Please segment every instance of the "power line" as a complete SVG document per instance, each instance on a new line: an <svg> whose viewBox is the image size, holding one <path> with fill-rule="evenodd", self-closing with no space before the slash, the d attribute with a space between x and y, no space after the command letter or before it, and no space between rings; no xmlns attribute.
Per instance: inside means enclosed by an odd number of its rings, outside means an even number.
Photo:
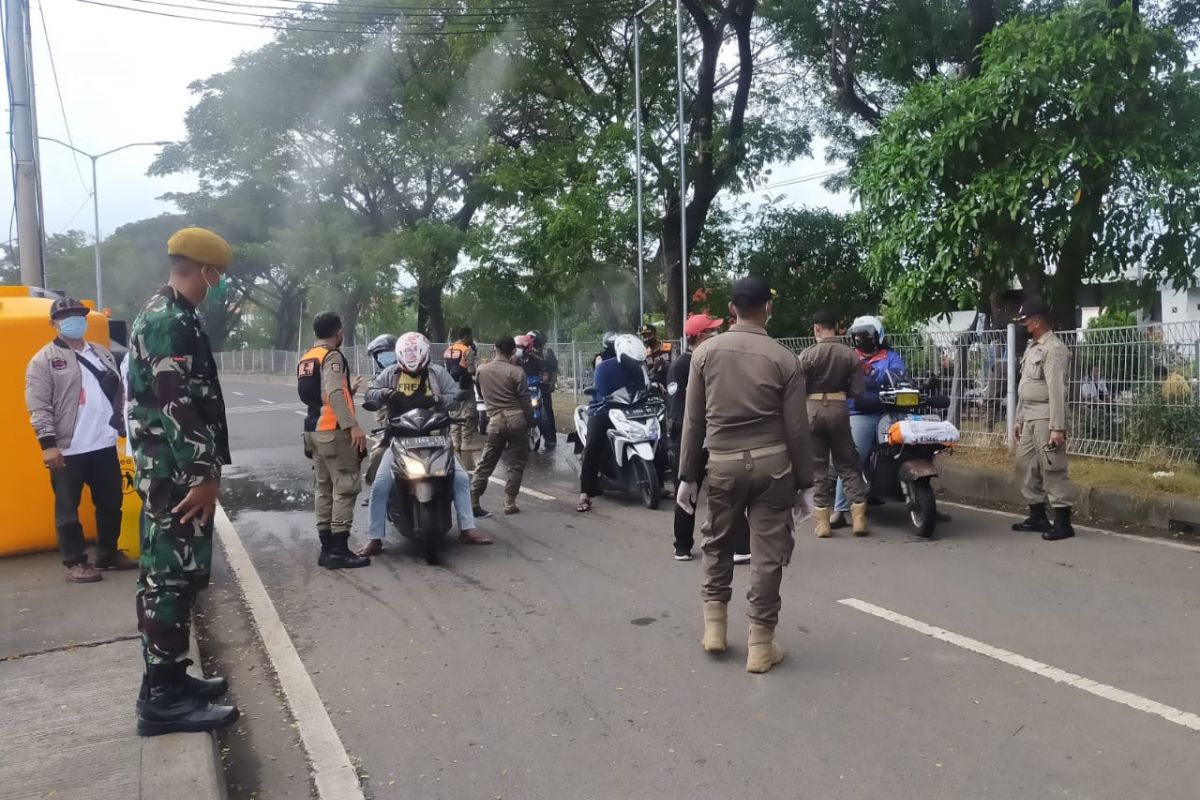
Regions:
<svg viewBox="0 0 1200 800"><path fill-rule="evenodd" d="M67 141L74 148L73 139L69 123L57 70L46 20L44 13L44 3L39 0L38 7L54 83L62 117ZM84 177L78 154L72 149L72 156L78 176L86 194L91 192Z"/></svg>
<svg viewBox="0 0 1200 800"><path fill-rule="evenodd" d="M389 16L409 18L423 17L440 18L487 18L524 16L530 13L539 14L605 8L613 10L622 10L633 7L627 0L568 0L527 4L513 3L486 10L468 11L446 7L428 6L408 6L392 3L375 5L362 3L324 2L308 2L304 0L261 0L257 2L247 2L243 0L192 0L203 5L222 6L241 9L257 9L290 13L307 13L316 10L334 14L353 13L365 16Z"/></svg>
<svg viewBox="0 0 1200 800"><path fill-rule="evenodd" d="M339 23L360 24L387 19L401 20L418 19L420 25L429 28L441 23L454 24L461 21L465 24L500 24L517 19L525 23L543 20L551 12L572 11L556 5L528 6L523 8L536 9L535 14L510 12L502 9L486 12L431 13L427 11L409 12L392 7L381 7L368 11L346 10L339 4L309 4L323 6L319 16L304 16L315 12L312 8L290 6L286 7L222 0L192 0L188 2L171 2L167 0L123 0L129 3L235 17L277 20L295 20L307 23ZM571 17L606 16L617 8L614 0L583 5ZM192 5L196 2L225 7L211 8Z"/></svg>
<svg viewBox="0 0 1200 800"><path fill-rule="evenodd" d="M760 191L785 187L820 179L834 175L845 171L845 168L834 168L826 170L808 174L776 183L761 187Z"/></svg>
<svg viewBox="0 0 1200 800"><path fill-rule="evenodd" d="M86 208L93 196L92 192L89 191L83 202L59 231L60 234L68 231L71 225L83 210Z"/></svg>
<svg viewBox="0 0 1200 800"><path fill-rule="evenodd" d="M309 27L322 23L321 19L302 19L300 25L286 18L251 14L259 22L241 21L131 7L101 0L76 0L80 3L120 11L181 20L204 22L229 26L295 32L308 32L326 34L361 34L382 28L383 19L378 20L381 25L372 25L365 21L358 24L347 21L333 21L333 25L322 27ZM427 25L423 27L409 26L389 31L394 35L435 37L480 34L527 33L555 29L564 21L583 19L602 19L610 17L607 13L580 14L568 18L542 21L526 20L524 25L500 24L500 19L490 23L474 23L475 27L452 29L441 26ZM199 13L233 13L150 0L132 0L161 6L176 7ZM454 24L452 20L444 20L448 24Z"/></svg>

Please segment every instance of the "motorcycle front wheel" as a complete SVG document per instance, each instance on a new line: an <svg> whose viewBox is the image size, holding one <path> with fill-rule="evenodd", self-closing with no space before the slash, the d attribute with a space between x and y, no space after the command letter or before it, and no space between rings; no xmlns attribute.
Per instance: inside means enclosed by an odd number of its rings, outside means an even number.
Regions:
<svg viewBox="0 0 1200 800"><path fill-rule="evenodd" d="M435 565L439 562L441 541L443 534L438 523L437 514L432 503L418 503L415 510L416 527L422 553L428 565Z"/></svg>
<svg viewBox="0 0 1200 800"><path fill-rule="evenodd" d="M657 473L653 463L647 462L640 458L633 458L633 464L645 507L651 510L657 509L660 498L660 485Z"/></svg>
<svg viewBox="0 0 1200 800"><path fill-rule="evenodd" d="M917 535L924 538L932 538L937 520L936 500L932 487L930 479L926 478L910 484L909 498L910 518Z"/></svg>

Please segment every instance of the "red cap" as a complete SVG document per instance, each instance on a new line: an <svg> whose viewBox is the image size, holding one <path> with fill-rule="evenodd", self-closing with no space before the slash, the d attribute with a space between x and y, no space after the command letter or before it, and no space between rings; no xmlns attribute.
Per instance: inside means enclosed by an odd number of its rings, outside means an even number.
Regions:
<svg viewBox="0 0 1200 800"><path fill-rule="evenodd" d="M695 337L706 331L714 329L719 327L723 324L722 320L710 317L706 314L694 314L689 316L685 323L684 330L685 336L690 337Z"/></svg>

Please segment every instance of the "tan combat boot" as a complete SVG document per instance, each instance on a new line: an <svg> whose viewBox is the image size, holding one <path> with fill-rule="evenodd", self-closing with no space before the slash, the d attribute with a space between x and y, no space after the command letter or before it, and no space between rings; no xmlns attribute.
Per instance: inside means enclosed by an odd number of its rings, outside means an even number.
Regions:
<svg viewBox="0 0 1200 800"><path fill-rule="evenodd" d="M503 513L506 515L514 515L522 512L517 503L517 496L506 496L503 508Z"/></svg>
<svg viewBox="0 0 1200 800"><path fill-rule="evenodd" d="M705 601L703 605L704 632L702 644L704 650L711 653L720 653L725 651L727 647L727 603L719 601Z"/></svg>
<svg viewBox="0 0 1200 800"><path fill-rule="evenodd" d="M752 623L749 628L748 651L746 667L747 672L759 674L768 672L773 666L781 662L786 654L774 641L774 628Z"/></svg>
<svg viewBox="0 0 1200 800"><path fill-rule="evenodd" d="M856 503L851 506L852 529L855 536L867 536L869 532L867 521L867 503Z"/></svg>
<svg viewBox="0 0 1200 800"><path fill-rule="evenodd" d="M819 508L814 508L815 527L815 531L818 538L828 538L832 536L831 519L831 512L829 508Z"/></svg>

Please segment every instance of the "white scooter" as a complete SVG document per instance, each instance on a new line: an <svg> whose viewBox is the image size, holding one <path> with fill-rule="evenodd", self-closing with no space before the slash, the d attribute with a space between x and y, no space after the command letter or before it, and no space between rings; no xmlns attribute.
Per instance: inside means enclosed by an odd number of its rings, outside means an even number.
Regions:
<svg viewBox="0 0 1200 800"><path fill-rule="evenodd" d="M606 398L606 412L613 427L608 432L608 446L601 462L601 484L604 488L632 493L640 492L644 505L649 509L656 509L659 505L661 486L655 463L655 450L661 437L660 417L665 403L661 398L651 396L645 392L639 392L631 397L623 387ZM588 404L576 407L574 416L576 431L568 436L568 442L574 443L576 455L581 454L586 446L589 411ZM584 393L593 394L591 388Z"/></svg>

